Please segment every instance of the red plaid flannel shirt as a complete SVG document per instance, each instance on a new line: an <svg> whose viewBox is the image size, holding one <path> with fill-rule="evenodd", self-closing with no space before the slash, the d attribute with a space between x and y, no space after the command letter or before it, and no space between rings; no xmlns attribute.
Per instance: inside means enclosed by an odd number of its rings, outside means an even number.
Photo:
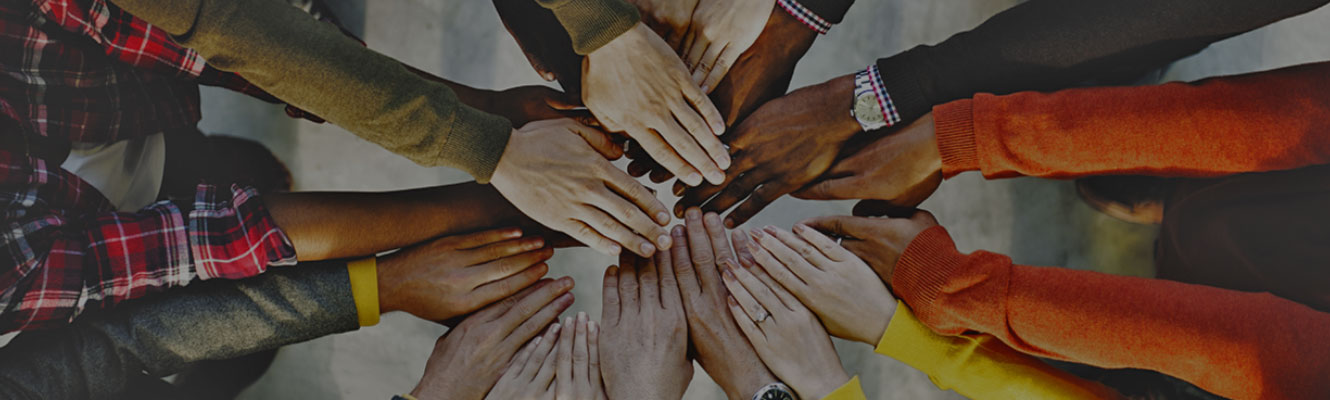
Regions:
<svg viewBox="0 0 1330 400"><path fill-rule="evenodd" d="M286 236L275 224L252 188L200 186L190 212L170 202L161 202L135 212L118 212L96 189L52 162L33 157L28 148L0 148L0 214L7 225L0 239L0 332L46 328L66 324L85 309L109 308L124 301L209 278L237 279L258 275L271 265L295 264L295 252ZM269 96L235 75L211 69L195 52L176 45L164 32L101 0L35 0L27 2L7 1L0 3L0 120L1 135L29 138L39 136L66 142L105 143L193 128L199 120L198 83L217 85L271 100Z"/></svg>

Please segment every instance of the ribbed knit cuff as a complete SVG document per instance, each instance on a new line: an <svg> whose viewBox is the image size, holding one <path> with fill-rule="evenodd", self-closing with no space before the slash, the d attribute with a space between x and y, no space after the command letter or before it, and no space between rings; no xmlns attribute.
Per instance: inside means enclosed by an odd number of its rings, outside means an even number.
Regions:
<svg viewBox="0 0 1330 400"><path fill-rule="evenodd" d="M377 264L375 256L360 260L352 261L347 264L348 274L351 282L352 296L356 304L358 319L361 327L373 326L379 324L381 312L377 282Z"/></svg>
<svg viewBox="0 0 1330 400"><path fill-rule="evenodd" d="M447 165L454 166L467 172L480 183L488 183L505 149L513 129L510 121L505 118L482 111L459 103L449 136L440 148L437 165Z"/></svg>
<svg viewBox="0 0 1330 400"><path fill-rule="evenodd" d="M553 6L547 6L555 15L570 36L575 52L580 55L586 55L608 43L640 22L640 14L636 7L623 0L568 0ZM543 6L551 1L541 1Z"/></svg>
<svg viewBox="0 0 1330 400"><path fill-rule="evenodd" d="M921 233L909 244L897 263L893 272L892 287L896 295L913 309L916 316L934 315L936 303L942 289L949 281L954 272L963 266L964 256L956 250L954 243L945 229L940 226L934 226Z"/></svg>
<svg viewBox="0 0 1330 400"><path fill-rule="evenodd" d="M861 385L858 376L854 377L832 392L823 397L821 400L866 400L866 396L864 393Z"/></svg>
<svg viewBox="0 0 1330 400"><path fill-rule="evenodd" d="M950 178L962 172L980 170L978 151L976 146L973 113L973 100L965 99L934 107L933 114L936 137L942 161L942 171L945 178Z"/></svg>
<svg viewBox="0 0 1330 400"><path fill-rule="evenodd" d="M901 124L908 124L913 122L931 111L933 106L932 102L926 98L920 84L922 78L915 68L923 64L918 59L924 54L917 48L886 58L879 59L876 63L886 92L890 95L900 116Z"/></svg>

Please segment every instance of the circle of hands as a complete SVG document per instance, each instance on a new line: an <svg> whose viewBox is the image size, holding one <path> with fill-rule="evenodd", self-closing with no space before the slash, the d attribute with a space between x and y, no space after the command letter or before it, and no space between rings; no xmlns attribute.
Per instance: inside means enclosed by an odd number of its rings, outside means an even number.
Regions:
<svg viewBox="0 0 1330 400"><path fill-rule="evenodd" d="M819 399L849 381L829 337L877 345L894 313L897 302L887 289L896 260L914 237L937 222L925 211L904 219L849 217L815 217L786 230L775 228L729 232L787 193L803 199L868 199L856 208L856 215L879 215L915 206L935 190L942 178L930 116L882 138L856 143L861 127L847 115L853 84L848 76L785 94L795 64L816 36L768 0L633 0L646 21L581 59L581 107L552 89L517 88L506 92L521 98L506 116L523 127L514 130L490 183L530 219L602 253L618 256L621 262L605 271L600 322L582 313L559 321L559 315L574 303L571 278L543 279L556 239L524 237L520 230L500 230L438 240L386 257L379 268L390 271L423 261L446 266L429 278L389 279L379 284L397 293L429 293L384 301L384 311L401 310L454 326L437 344L414 395L420 399L555 399L682 398L697 361L731 398L748 398L769 383L784 382L802 398ZM563 79L554 59L523 43L529 61L545 79ZM678 176L672 191L681 198L671 211L636 176L660 183ZM533 35L510 23L509 29L520 41ZM625 155L631 160L625 172L611 163ZM685 221L669 230L673 215Z"/></svg>

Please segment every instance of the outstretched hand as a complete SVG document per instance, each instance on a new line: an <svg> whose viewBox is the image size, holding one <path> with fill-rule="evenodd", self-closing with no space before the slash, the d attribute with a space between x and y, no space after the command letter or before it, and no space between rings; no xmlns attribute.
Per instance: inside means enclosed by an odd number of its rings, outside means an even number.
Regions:
<svg viewBox="0 0 1330 400"><path fill-rule="evenodd" d="M929 114L899 131L880 137L852 155L837 162L816 182L794 194L797 198L811 200L867 199L885 201L898 207L914 207L926 200L942 183L942 163L935 133L932 115Z"/></svg>
<svg viewBox="0 0 1330 400"><path fill-rule="evenodd" d="M688 340L688 329L670 252L659 252L653 260L629 256L621 258L621 266L608 268L604 277L602 321L604 326L600 339L601 369L608 397L616 399L680 399L692 378L693 366L687 356Z"/></svg>
<svg viewBox="0 0 1330 400"><path fill-rule="evenodd" d="M890 284L897 262L913 240L926 230L939 224L930 212L920 210L907 218L879 218L838 216L820 217L804 220L801 224L833 236L842 238L841 246L853 253L873 268L884 282Z"/></svg>
<svg viewBox="0 0 1330 400"><path fill-rule="evenodd" d="M692 72L693 81L707 91L714 89L727 74L738 59L757 39L762 32L775 6L775 0L701 0L694 11L680 53Z"/></svg>

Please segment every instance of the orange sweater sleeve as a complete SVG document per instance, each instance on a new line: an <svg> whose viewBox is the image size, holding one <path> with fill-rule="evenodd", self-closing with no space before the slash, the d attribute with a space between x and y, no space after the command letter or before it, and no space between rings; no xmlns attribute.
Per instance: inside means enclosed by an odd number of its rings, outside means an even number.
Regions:
<svg viewBox="0 0 1330 400"><path fill-rule="evenodd" d="M1158 371L1187 381L1221 396L1242 399L1291 399L1330 398L1330 321L1330 315L1266 293L1248 293L1169 281L1120 276L1059 268L1015 266L1008 257L988 252L959 253L944 228L934 227L921 234L906 248L893 274L893 289L923 323L944 336L973 331L993 335L1015 349L1036 356L1083 363L1106 368L1138 368Z"/></svg>
<svg viewBox="0 0 1330 400"><path fill-rule="evenodd" d="M934 107L935 128L945 176L950 177L965 171L980 170L988 178L1023 176L1063 178L1108 174L1135 174L1161 176L1204 177L1295 168L1330 162L1330 61L1258 73L1209 79L1192 83L1173 83L1151 86L1072 89L1051 93L1024 92L1005 96L986 94Z"/></svg>

